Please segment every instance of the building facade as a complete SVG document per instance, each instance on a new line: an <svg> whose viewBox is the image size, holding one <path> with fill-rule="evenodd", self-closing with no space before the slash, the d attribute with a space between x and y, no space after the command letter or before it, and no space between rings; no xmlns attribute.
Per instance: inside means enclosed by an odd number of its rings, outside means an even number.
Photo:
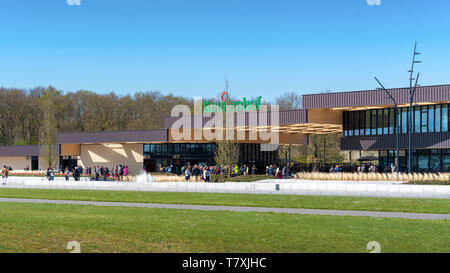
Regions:
<svg viewBox="0 0 450 273"><path fill-rule="evenodd" d="M242 136L235 141L239 143L240 157L240 164L256 165L261 171L266 165L279 163L277 150L262 149L272 142L263 136L263 132L276 132L278 145L307 145L311 134L342 134L340 146L342 151L377 151L379 156L378 161L379 171L388 171L396 156L396 127L399 131L400 171L407 171L409 112L409 88L398 88L388 90L398 103L399 109L397 115L392 103L383 90L373 90L303 95L303 109L277 112L277 117L271 112L256 111L235 113L232 128L233 136ZM200 164L214 165L214 154L217 142L224 141L216 137L207 138L216 133L216 129L211 127L213 116L209 115L199 116L184 115L164 118L164 127L158 130L147 130L100 132L80 132L58 133L60 165L72 167L79 164L84 167L103 166L128 165L131 173L138 173L143 167L148 171L154 171L157 165L168 166L181 166L189 164ZM412 110L412 171L421 172L450 172L450 85L417 87ZM0 164L10 166L14 169L22 169L26 166L33 170L46 168L38 146L0 146ZM181 138L175 133L181 131L189 137Z"/></svg>
<svg viewBox="0 0 450 273"><path fill-rule="evenodd" d="M341 150L355 150L378 151L379 155L379 168L387 172L396 159L396 141L395 128L399 129L399 169L406 173L407 169L409 140L408 136L409 124L409 88L400 88L388 90L397 102L399 108L396 116L394 106L383 90L375 90L321 94L304 96L304 108L313 109L330 109L342 115L343 133L342 131ZM450 95L450 85L439 85L437 86L426 86L417 88L412 109L412 148L411 167L413 172L450 172L450 140L449 125L450 113L449 109Z"/></svg>

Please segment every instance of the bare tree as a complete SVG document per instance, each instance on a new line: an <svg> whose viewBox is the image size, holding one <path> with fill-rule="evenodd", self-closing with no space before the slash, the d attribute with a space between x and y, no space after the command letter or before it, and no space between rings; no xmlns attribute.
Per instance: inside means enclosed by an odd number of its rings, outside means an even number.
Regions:
<svg viewBox="0 0 450 273"><path fill-rule="evenodd" d="M278 105L280 110L293 110L298 109L302 107L302 97L297 94L293 92L289 92L291 93L285 93L281 95L275 99L275 103Z"/></svg>
<svg viewBox="0 0 450 273"><path fill-rule="evenodd" d="M319 134L315 135L310 135L310 143L314 157L319 160L323 163L332 163L339 162L344 160L344 156L340 150L340 134Z"/></svg>
<svg viewBox="0 0 450 273"><path fill-rule="evenodd" d="M40 99L41 117L42 121L40 129L40 139L41 153L46 163L47 167L55 167L59 160L58 155L59 153L57 143L57 128L56 123L54 99L60 94L56 89L50 87L42 91L42 95Z"/></svg>
<svg viewBox="0 0 450 273"><path fill-rule="evenodd" d="M278 105L280 110L293 110L298 109L302 107L302 97L293 92L285 93L279 96L275 100L275 104ZM292 160L292 155L295 155L294 158L298 157L304 149L299 145L295 145L290 144L286 145L279 146L278 153L280 158L288 161Z"/></svg>
<svg viewBox="0 0 450 273"><path fill-rule="evenodd" d="M225 123L224 129L220 133L225 135L221 136L226 140L218 142L216 147L215 154L214 158L217 165L223 166L227 168L227 174L229 178L231 175L231 171L235 165L239 163L239 144L234 141L226 139L227 135L228 135L227 131L232 131L228 133L234 133L234 128L228 128L226 124L227 115L224 113L219 113L224 115L223 120ZM229 92L229 78L225 76L225 87L224 91Z"/></svg>
<svg viewBox="0 0 450 273"><path fill-rule="evenodd" d="M234 167L236 165L239 163L239 144L233 141L227 140L226 141L218 142L217 145L214 158L217 165L219 165L227 168L227 174L229 178L231 175L231 171Z"/></svg>

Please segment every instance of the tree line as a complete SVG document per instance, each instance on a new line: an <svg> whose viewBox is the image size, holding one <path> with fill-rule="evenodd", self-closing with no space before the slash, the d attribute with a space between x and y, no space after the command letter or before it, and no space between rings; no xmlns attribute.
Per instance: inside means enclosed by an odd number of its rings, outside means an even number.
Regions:
<svg viewBox="0 0 450 273"><path fill-rule="evenodd" d="M125 130L158 129L163 128L163 118L170 115L172 107L178 104L192 105L193 100L170 94L164 95L159 92L139 92L132 95L119 96L112 92L107 94L99 94L86 90L82 90L75 92L64 92L51 86L30 89L8 88L0 88L0 145L18 145L39 144L46 138L54 138L54 132L71 132Z"/></svg>

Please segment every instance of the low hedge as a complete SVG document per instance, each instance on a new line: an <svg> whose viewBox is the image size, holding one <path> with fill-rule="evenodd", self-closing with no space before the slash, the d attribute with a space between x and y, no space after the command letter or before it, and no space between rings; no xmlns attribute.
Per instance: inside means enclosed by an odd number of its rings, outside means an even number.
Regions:
<svg viewBox="0 0 450 273"><path fill-rule="evenodd" d="M174 173L162 172L150 172L147 174L149 174L153 176L176 176L178 175Z"/></svg>
<svg viewBox="0 0 450 273"><path fill-rule="evenodd" d="M419 185L450 185L450 180L448 181L430 180L421 180L417 181L411 181L404 184Z"/></svg>
<svg viewBox="0 0 450 273"><path fill-rule="evenodd" d="M265 175L246 175L234 176L229 178L227 177L229 176L225 175L212 174L211 178L211 182L252 182L267 179L272 179L276 177L272 177ZM148 174L150 174L154 176L176 176L178 175L172 173L158 172L152 172ZM180 175L180 177L184 177L184 175ZM191 174L191 179L193 179L193 177Z"/></svg>
<svg viewBox="0 0 450 273"><path fill-rule="evenodd" d="M211 182L254 182L256 181L276 178L271 176L263 175L243 175L231 177L229 177L226 175L221 175L213 174L211 177Z"/></svg>

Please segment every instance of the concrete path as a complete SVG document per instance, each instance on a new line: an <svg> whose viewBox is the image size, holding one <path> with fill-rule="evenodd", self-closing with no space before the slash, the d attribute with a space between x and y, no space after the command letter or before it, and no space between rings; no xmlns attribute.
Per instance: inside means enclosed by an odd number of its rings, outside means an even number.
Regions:
<svg viewBox="0 0 450 273"><path fill-rule="evenodd" d="M399 212L388 212L366 211L334 210L312 209L284 208L255 207L233 206L220 206L198 205L170 204L148 203L137 203L115 202L84 201L66 200L31 199L13 198L0 198L0 202L8 202L50 204L61 204L84 205L123 207L161 208L166 209L185 209L192 210L215 211L257 212L264 212L283 213L296 214L319 215L346 216L361 216L376 217L399 218L411 219L436 220L450 219L450 214L411 213Z"/></svg>

